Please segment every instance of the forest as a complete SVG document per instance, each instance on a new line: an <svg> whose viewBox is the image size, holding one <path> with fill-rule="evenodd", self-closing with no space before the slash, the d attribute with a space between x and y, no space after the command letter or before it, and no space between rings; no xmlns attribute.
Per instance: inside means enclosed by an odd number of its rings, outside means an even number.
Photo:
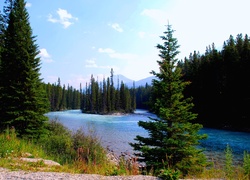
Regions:
<svg viewBox="0 0 250 180"><path fill-rule="evenodd" d="M50 111L59 111L75 109L81 109L83 113L87 113L108 114L119 112L124 113L133 113L136 108L141 109L149 109L149 103L152 86L146 83L145 86L134 87L130 88L122 81L115 88L112 82L112 78L108 77L106 81L105 77L101 83L92 76L89 83L86 83L84 89L80 83L80 89L77 89L69 85L66 86L61 84L60 77L57 82L52 84L50 83L44 83L44 88L46 91L47 97L50 103Z"/></svg>
<svg viewBox="0 0 250 180"><path fill-rule="evenodd" d="M56 111L72 109L81 109L83 113L100 114L123 113L133 113L136 108L136 91L135 87L129 88L121 81L120 83L118 78L118 83L117 87L114 87L113 76L113 69L111 69L111 76L106 79L105 78L100 82L93 77L92 74L90 81L86 85L84 89L80 83L80 90L77 90L71 86L68 85L66 90L65 85L61 86L60 79L58 77L58 82L54 84L45 84L47 94L50 104L50 111Z"/></svg>
<svg viewBox="0 0 250 180"><path fill-rule="evenodd" d="M250 60L250 41L248 35L238 34L235 39L231 34L228 40L225 41L221 50L216 49L215 44L209 45L203 55L199 52L195 51L183 60L178 60L178 66L182 68L183 80L192 82L184 91L185 96L193 98L194 107L193 111L199 115L196 122L200 123L206 127L210 127L224 129L246 131L250 131L250 127L248 122L250 119L250 113L249 109L250 101L250 80L249 76ZM114 87L113 78L113 70L111 76L99 83L92 75L89 85L87 83L85 89L81 88L77 90L69 86L67 88L60 85L60 78L57 84L47 84L47 91L51 106L51 110L82 109L83 112L105 114L118 111L127 112L133 112L136 108L141 109L146 109L150 110L150 103L152 87L150 83L143 86L128 88L122 81L118 87Z"/></svg>
<svg viewBox="0 0 250 180"><path fill-rule="evenodd" d="M194 110L198 115L197 121L207 127L221 128L225 129L246 131L250 130L249 122L250 118L250 113L249 109L250 105L250 78L249 74L250 64L250 44L248 35L243 36L242 34L238 34L235 39L231 34L228 40L225 41L221 50L217 50L214 44L206 48L205 54L200 55L200 53L195 51L182 61L179 61L178 66L181 67L184 75L184 79L192 83L186 88L185 93L188 96L193 96Z"/></svg>

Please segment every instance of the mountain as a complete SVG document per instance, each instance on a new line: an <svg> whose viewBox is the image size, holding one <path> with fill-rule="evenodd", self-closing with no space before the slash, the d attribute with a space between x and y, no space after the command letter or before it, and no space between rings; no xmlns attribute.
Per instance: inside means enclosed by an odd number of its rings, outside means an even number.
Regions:
<svg viewBox="0 0 250 180"><path fill-rule="evenodd" d="M152 76L136 81L130 79L124 76L119 74L120 75L114 75L113 79L114 83L114 87L117 87L118 83L118 78L119 80L120 85L123 80L123 83L127 85L129 88L133 87L133 82L135 82L135 87L144 86L145 86L147 82L148 85L152 85L152 79L154 79L154 76Z"/></svg>
<svg viewBox="0 0 250 180"><path fill-rule="evenodd" d="M143 86L147 85L146 84L147 82L148 85L152 85L152 80L156 78L153 76L151 76L137 81L136 80L135 85L136 87Z"/></svg>
<svg viewBox="0 0 250 180"><path fill-rule="evenodd" d="M118 85L120 85L123 80L123 83L127 85L128 84L133 84L133 80L130 79L120 74L118 75L114 75L113 79L114 83L114 86L117 87L118 83L118 79L120 84Z"/></svg>

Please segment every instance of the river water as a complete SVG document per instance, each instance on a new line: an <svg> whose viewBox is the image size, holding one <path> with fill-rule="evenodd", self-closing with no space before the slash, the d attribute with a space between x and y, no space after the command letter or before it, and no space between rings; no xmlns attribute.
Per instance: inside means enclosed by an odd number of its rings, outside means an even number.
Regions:
<svg viewBox="0 0 250 180"><path fill-rule="evenodd" d="M81 128L87 132L94 133L100 140L103 146L108 148L114 151L118 155L122 153L132 154L133 150L129 143L130 142L135 142L134 139L136 135L147 136L147 131L137 125L138 121L147 121L150 119L147 117L156 117L155 115L144 110L136 110L134 114L124 115L106 115L84 114L79 110L67 110L69 111L50 112L45 115L52 119L56 119L68 128L73 131ZM227 145L228 144L232 149L236 161L241 161L242 159L243 152L246 151L250 152L250 133L239 132L235 132L215 129L203 128L200 133L208 135L208 139L201 141L200 147L205 148L205 154L210 158L216 159L224 156L224 151Z"/></svg>

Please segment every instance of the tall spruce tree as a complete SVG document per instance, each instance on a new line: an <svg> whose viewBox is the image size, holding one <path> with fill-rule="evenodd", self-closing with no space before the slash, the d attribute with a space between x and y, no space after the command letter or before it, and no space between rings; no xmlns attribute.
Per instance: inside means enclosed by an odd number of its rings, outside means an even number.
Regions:
<svg viewBox="0 0 250 180"><path fill-rule="evenodd" d="M191 98L184 98L183 92L185 88L189 83L181 80L182 75L181 73L181 69L176 66L178 61L176 57L179 53L178 49L179 47L177 39L173 37L173 31L171 25L167 25L167 29L161 38L164 42L163 45L158 44L157 47L160 53L159 56L162 59L157 61L159 65L159 72L152 71L152 74L157 77L153 80L153 88L154 100L153 104L155 112L158 117L156 118L150 118L150 121L139 121L138 125L148 131L148 137L143 137L139 135L135 138L136 142L130 144L137 153L134 153L139 157L139 161L145 162L148 169L154 169L155 174L159 173L159 170L166 169L178 170L185 174L197 168L199 168L206 164L206 159L201 149L197 149L196 147L199 143L199 141L207 137L197 132L202 128L202 125L190 123L198 116L191 112L193 105L191 102Z"/></svg>
<svg viewBox="0 0 250 180"><path fill-rule="evenodd" d="M4 32L4 38L3 49L1 53L1 68L0 75L1 79L0 83L0 100L1 104L0 109L0 128L3 130L8 127L14 127L19 136L30 138L38 138L46 132L46 121L49 119L44 115L48 110L49 105L40 77L40 59L38 56L38 46L34 43L36 42L35 38L32 34L32 30L29 21L29 16L25 6L25 0L10 0L5 2L7 6L6 17L6 29Z"/></svg>

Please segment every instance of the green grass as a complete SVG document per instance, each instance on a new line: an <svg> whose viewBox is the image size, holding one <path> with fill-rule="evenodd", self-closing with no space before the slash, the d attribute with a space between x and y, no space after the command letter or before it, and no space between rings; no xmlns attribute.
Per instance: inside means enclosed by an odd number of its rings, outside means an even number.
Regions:
<svg viewBox="0 0 250 180"><path fill-rule="evenodd" d="M250 180L250 155L246 152L244 152L244 156L241 164L237 163L238 164L234 163L233 158L233 152L229 145L227 145L224 152L224 156L225 160L223 162L219 162L215 160L211 162L213 163L208 168L204 168L203 171L200 172L196 174L190 175L190 174L185 178L190 178L209 179L218 179L237 180Z"/></svg>
<svg viewBox="0 0 250 180"><path fill-rule="evenodd" d="M24 156L28 153L32 154L33 158L34 157L48 158L47 157L45 153L41 148L29 141L24 140L22 139L18 139L16 136L14 129L10 129L12 130L5 130L7 131L3 134L0 134L0 158L15 157L15 158Z"/></svg>
<svg viewBox="0 0 250 180"><path fill-rule="evenodd" d="M4 133L0 134L0 167L4 167L13 170L42 171L76 173L97 174L109 176L118 175L137 175L142 173L139 169L137 162L135 160L129 163L125 159L121 159L118 164L113 163L106 157L107 151L101 145L93 130L86 133L81 129L73 132L71 131L55 120L49 123L49 133L46 137L35 142L23 139L19 139L16 135L14 129L6 130ZM250 155L245 151L241 165L234 165L232 151L228 145L225 150L225 159L224 163L213 161L209 167L205 168L198 172L190 173L186 176L180 178L194 178L209 179L214 178L223 179L246 180L250 180ZM53 160L60 163L62 166L48 166L43 161L33 162L25 162L20 160L21 157L38 158ZM167 178L171 177L172 179L179 176L176 171L168 170L169 169L162 171L161 176L163 178ZM153 174L153 172L144 172L144 174Z"/></svg>
<svg viewBox="0 0 250 180"><path fill-rule="evenodd" d="M5 133L0 134L0 167L4 167L13 170L45 171L47 171L77 173L97 174L104 175L135 175L140 173L136 162L129 164L125 161L121 161L118 165L111 162L107 157L107 151L101 145L99 139L95 136L93 131L85 133L82 129L72 132L57 121L55 120L49 123L49 133L46 137L35 142L17 138L14 129L6 130ZM43 161L33 162L26 162L20 161L20 157L39 158L53 160L61 164L61 166L48 166L43 163Z"/></svg>

